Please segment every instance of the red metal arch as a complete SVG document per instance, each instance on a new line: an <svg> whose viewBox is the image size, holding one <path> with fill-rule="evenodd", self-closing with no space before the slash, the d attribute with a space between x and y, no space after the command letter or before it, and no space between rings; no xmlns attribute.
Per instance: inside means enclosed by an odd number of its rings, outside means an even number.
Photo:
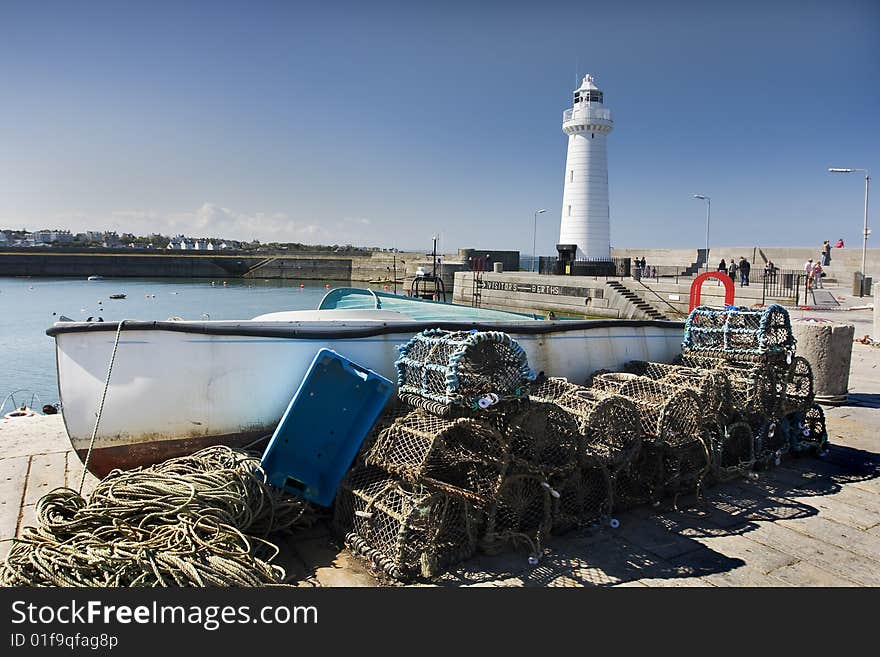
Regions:
<svg viewBox="0 0 880 657"><path fill-rule="evenodd" d="M691 311L700 304L701 292L702 284L708 279L713 278L721 281L725 288L725 306L734 305L735 289L735 285L730 276L723 272L719 271L710 271L701 274L696 277L693 282L690 290L689 311Z"/></svg>

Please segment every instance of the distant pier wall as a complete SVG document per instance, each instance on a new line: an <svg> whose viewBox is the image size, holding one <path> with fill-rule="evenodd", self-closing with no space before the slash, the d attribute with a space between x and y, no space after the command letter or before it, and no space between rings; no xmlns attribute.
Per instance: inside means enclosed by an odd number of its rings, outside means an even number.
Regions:
<svg viewBox="0 0 880 657"><path fill-rule="evenodd" d="M0 250L0 276L67 277L87 277L91 275L122 278L165 277L190 278L251 278L309 280L333 280L365 282L412 278L419 267L430 273L433 261L426 254L378 251L371 254L343 257L338 254L321 254L205 253L187 253L159 251L103 250L92 252L21 248ZM440 255L438 271L451 288L453 272L469 268L469 263L461 261L459 254L449 255ZM511 264L518 264L518 253L504 258Z"/></svg>

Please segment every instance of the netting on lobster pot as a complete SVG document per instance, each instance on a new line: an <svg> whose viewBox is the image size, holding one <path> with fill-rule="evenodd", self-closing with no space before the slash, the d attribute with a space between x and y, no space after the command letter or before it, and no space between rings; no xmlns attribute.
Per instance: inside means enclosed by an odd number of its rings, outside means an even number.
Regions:
<svg viewBox="0 0 880 657"><path fill-rule="evenodd" d="M597 459L611 467L617 467L633 458L641 445L642 428L638 409L633 401L622 396L584 388L580 388L575 392L560 399L558 403L560 407L569 412L577 419L582 437L581 450L582 461L587 463Z"/></svg>
<svg viewBox="0 0 880 657"><path fill-rule="evenodd" d="M730 412L731 400L730 384L724 372L716 368L717 359L710 359L708 363L711 367L704 367L705 359L700 359L701 365L696 367L679 364L668 364L636 360L625 363L624 368L627 372L670 384L691 389L698 394L705 410L707 421L712 421L716 418L725 416Z"/></svg>
<svg viewBox="0 0 880 657"><path fill-rule="evenodd" d="M676 494L693 491L699 492L703 481L710 470L710 453L705 441L699 438L682 443L671 445L665 443L661 446L663 451L663 465L664 479L663 490L665 494Z"/></svg>
<svg viewBox="0 0 880 657"><path fill-rule="evenodd" d="M599 458L608 465L617 465L632 457L641 444L641 430L637 408L630 400L609 392L577 385L563 378L549 378L537 382L530 395L530 401L553 403L574 416L582 436L581 455L583 459Z"/></svg>
<svg viewBox="0 0 880 657"><path fill-rule="evenodd" d="M800 356L794 356L788 369L785 381L784 397L782 401L782 414L787 414L806 411L812 406L814 397L814 382L811 365L806 359Z"/></svg>
<svg viewBox="0 0 880 657"><path fill-rule="evenodd" d="M746 307L719 309L701 306L692 310L685 324L683 352L714 354L724 357L734 356L739 357L763 355L783 355L792 353L796 345L787 310L778 304L773 304L757 311Z"/></svg>
<svg viewBox="0 0 880 657"><path fill-rule="evenodd" d="M770 362L756 363L728 361L721 365L720 370L725 374L730 385L732 411L747 415L769 415L778 414L785 394L786 382L786 369L783 364Z"/></svg>
<svg viewBox="0 0 880 657"><path fill-rule="evenodd" d="M543 542L552 525L551 485L542 477L529 474L514 474L506 476L494 501L487 511L485 532L480 543L481 548L487 553L494 554L503 550L508 546L527 550L531 556L536 558L540 555Z"/></svg>
<svg viewBox="0 0 880 657"><path fill-rule="evenodd" d="M798 453L808 452L818 454L826 449L828 442L828 437L826 423L823 409L819 404L813 403L806 411L795 413L787 417L791 430L790 434L792 451Z"/></svg>
<svg viewBox="0 0 880 657"><path fill-rule="evenodd" d="M612 477L613 491L612 499L614 512L631 508L642 504L659 502L663 494L664 482L664 469L663 446L656 443L645 442L632 460L620 468L615 470Z"/></svg>
<svg viewBox="0 0 880 657"><path fill-rule="evenodd" d="M530 390L529 395L529 399L536 402L555 403L567 395L575 393L583 387L570 382L566 378L560 377L541 377L535 381Z"/></svg>
<svg viewBox="0 0 880 657"><path fill-rule="evenodd" d="M591 378L591 388L599 391L614 393L619 393L620 389L627 384L645 378L638 375L625 372L612 372L602 371L593 374Z"/></svg>
<svg viewBox="0 0 880 657"><path fill-rule="evenodd" d="M488 407L501 401L525 397L528 393L528 384L536 377L528 365L526 353L519 344L504 332L458 331L454 332L437 329L430 329L418 334L400 348L400 356L395 363L398 375L399 392L408 404L425 408L434 413L445 414L454 407L476 409Z"/></svg>
<svg viewBox="0 0 880 657"><path fill-rule="evenodd" d="M698 396L693 391L635 375L627 375L627 379L621 379L620 375L608 375L598 376L594 385L601 386L607 381L614 381L618 394L633 401L639 413L642 432L651 439L670 445L677 445L700 439L700 427L704 413ZM620 385L616 385L620 380L625 381Z"/></svg>
<svg viewBox="0 0 880 657"><path fill-rule="evenodd" d="M726 424L711 424L708 428L712 459L712 473L717 480L724 481L743 476L752 468L755 462L754 439L752 429L748 423L743 421L736 421Z"/></svg>
<svg viewBox="0 0 880 657"><path fill-rule="evenodd" d="M508 447L511 461L509 466L512 470L537 474L546 479L551 476L569 472L578 464L580 433L576 419L569 413L553 403L531 402L525 407L510 413L496 413L486 417L485 421L490 423L499 430Z"/></svg>
<svg viewBox="0 0 880 657"><path fill-rule="evenodd" d="M486 424L469 418L447 419L435 416L422 409L414 409L396 421L383 431L365 457L365 462L397 475L412 483L420 483L456 495L464 496L482 505L496 494L509 460L507 445L497 430Z"/></svg>
<svg viewBox="0 0 880 657"><path fill-rule="evenodd" d="M560 533L601 523L610 516L612 505L612 479L608 469L600 463L595 463L590 466L579 467L569 475L551 482L552 522L552 533Z"/></svg>
<svg viewBox="0 0 880 657"><path fill-rule="evenodd" d="M334 511L334 527L343 537L348 548L378 570L393 578L407 582L417 576L433 577L448 566L468 558L474 553L481 528L481 516L465 498L405 483L375 467L354 468L340 487Z"/></svg>
<svg viewBox="0 0 880 657"><path fill-rule="evenodd" d="M392 399L381 414L363 442L355 460L356 463L363 465L366 456L372 448L376 441L383 431L393 424L397 420L411 412L412 409L400 401Z"/></svg>
<svg viewBox="0 0 880 657"><path fill-rule="evenodd" d="M789 424L777 415L770 416L753 416L749 422L754 435L755 464L762 467L780 464L782 456L790 450Z"/></svg>

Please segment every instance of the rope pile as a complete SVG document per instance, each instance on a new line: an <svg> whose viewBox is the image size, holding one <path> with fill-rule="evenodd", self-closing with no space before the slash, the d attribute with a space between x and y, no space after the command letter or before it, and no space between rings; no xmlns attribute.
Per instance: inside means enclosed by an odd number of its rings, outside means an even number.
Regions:
<svg viewBox="0 0 880 657"><path fill-rule="evenodd" d="M71 489L59 488L42 497L36 505L37 527L28 527L14 541L5 562L0 565L0 586L132 587L137 586L259 586L284 583L287 574L281 567L272 563L279 549L265 538L271 533L289 530L311 523L315 517L308 503L285 495L268 486L256 456L221 445L145 468L128 471L115 470L100 482L87 499Z"/></svg>

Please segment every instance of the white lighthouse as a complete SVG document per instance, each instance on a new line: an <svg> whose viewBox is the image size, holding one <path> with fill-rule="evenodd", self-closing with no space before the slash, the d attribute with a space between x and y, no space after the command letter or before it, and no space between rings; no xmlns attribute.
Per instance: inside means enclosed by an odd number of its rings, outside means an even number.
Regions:
<svg viewBox="0 0 880 657"><path fill-rule="evenodd" d="M612 113L603 106L603 92L595 85L593 76L586 74L579 88L575 90L572 109L564 110L562 128L564 133L569 136L563 194L560 235L558 249L562 260L610 260L610 229L606 137L613 129Z"/></svg>

